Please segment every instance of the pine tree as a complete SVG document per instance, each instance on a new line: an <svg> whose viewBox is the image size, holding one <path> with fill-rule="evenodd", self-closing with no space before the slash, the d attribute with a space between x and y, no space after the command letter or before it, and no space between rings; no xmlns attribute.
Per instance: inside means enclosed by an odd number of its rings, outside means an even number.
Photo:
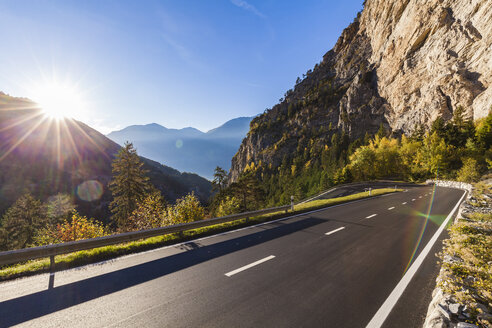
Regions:
<svg viewBox="0 0 492 328"><path fill-rule="evenodd" d="M42 205L40 201L34 198L29 193L22 196L7 210L2 219L2 240L0 240L0 248L7 249L21 249L33 244L33 238L37 230L45 226L48 222L45 209Z"/></svg>
<svg viewBox="0 0 492 328"><path fill-rule="evenodd" d="M221 168L222 167L217 166L214 171L214 178L212 182L214 190L222 191L226 186L228 181L228 172Z"/></svg>
<svg viewBox="0 0 492 328"><path fill-rule="evenodd" d="M49 198L45 205L46 206L47 216L50 220L51 224L56 226L56 224L63 222L64 219L68 219L71 212L77 207L73 203L71 197L67 194L59 193Z"/></svg>
<svg viewBox="0 0 492 328"><path fill-rule="evenodd" d="M387 133L386 134L386 129L384 127L383 123L380 123L379 129L378 130L376 134L377 137L378 135L380 139L381 138L385 137Z"/></svg>
<svg viewBox="0 0 492 328"><path fill-rule="evenodd" d="M237 182L231 184L231 188L233 196L240 200L241 204L241 211L245 211L258 209L262 205L265 196L259 182L255 176L251 173L247 173L240 176Z"/></svg>
<svg viewBox="0 0 492 328"><path fill-rule="evenodd" d="M151 187L149 183L149 179L146 175L147 171L142 168L143 164L140 160L132 143L126 142L123 148L120 149L112 165L113 178L109 185L114 200L110 204L110 208L113 215L113 219L120 229L125 230L127 226L128 219L132 213L137 207L138 202L142 201Z"/></svg>

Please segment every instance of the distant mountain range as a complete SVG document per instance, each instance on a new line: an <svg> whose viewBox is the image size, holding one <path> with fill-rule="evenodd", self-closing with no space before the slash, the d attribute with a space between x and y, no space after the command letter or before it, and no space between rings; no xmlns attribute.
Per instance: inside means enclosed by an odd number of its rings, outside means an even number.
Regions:
<svg viewBox="0 0 492 328"><path fill-rule="evenodd" d="M179 129L170 129L155 123L144 125L133 125L120 130L109 133L107 137L121 145L128 141L132 142L141 155L177 169L183 172L193 172L212 180L215 167L219 166L227 170L230 168L232 158L237 151L243 139L249 130L249 124L254 117L239 117L226 122L222 125L205 133L197 129L190 127Z"/></svg>
<svg viewBox="0 0 492 328"><path fill-rule="evenodd" d="M109 217L108 206L111 196L107 186L111 178L111 163L120 146L89 126L75 120L65 119L58 122L46 118L36 104L25 98L14 98L0 92L0 216L19 197L27 191L43 201L59 192L68 193L72 196L80 212L101 219ZM154 161L141 157L152 183L162 192L169 203L193 191L202 201L207 201L211 194L211 182L195 174L182 173L170 167L164 166Z"/></svg>

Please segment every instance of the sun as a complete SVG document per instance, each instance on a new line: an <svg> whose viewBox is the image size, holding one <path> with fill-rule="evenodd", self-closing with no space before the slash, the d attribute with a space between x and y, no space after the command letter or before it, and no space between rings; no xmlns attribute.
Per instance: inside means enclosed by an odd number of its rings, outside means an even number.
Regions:
<svg viewBox="0 0 492 328"><path fill-rule="evenodd" d="M67 84L68 85L53 83L51 84L45 84L37 88L33 96L33 100L38 104L46 116L53 119L58 120L66 118L72 118L82 111L84 106L82 97L81 97L79 92L73 87Z"/></svg>

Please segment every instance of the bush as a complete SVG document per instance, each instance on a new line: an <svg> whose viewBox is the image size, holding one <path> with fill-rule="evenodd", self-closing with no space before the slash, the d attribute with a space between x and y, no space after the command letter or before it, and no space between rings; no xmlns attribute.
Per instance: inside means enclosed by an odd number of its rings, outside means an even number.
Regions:
<svg viewBox="0 0 492 328"><path fill-rule="evenodd" d="M226 196L220 203L218 208L216 214L218 217L230 215L235 214L240 212L241 203L240 202L236 197L232 197Z"/></svg>
<svg viewBox="0 0 492 328"><path fill-rule="evenodd" d="M457 180L460 181L469 183L478 181L480 178L479 170L477 161L475 159L471 158L467 158L463 161L463 165L462 167L458 172Z"/></svg>
<svg viewBox="0 0 492 328"><path fill-rule="evenodd" d="M175 224L190 222L200 220L204 218L204 209L197 198L194 194L194 191L184 197L177 200L175 205L168 207L167 212L167 216L164 220L164 225Z"/></svg>
<svg viewBox="0 0 492 328"><path fill-rule="evenodd" d="M75 210L72 213L71 221L64 220L64 223L57 226L57 232L59 240L63 242L73 241L104 236L106 233L103 225L95 220L82 216Z"/></svg>
<svg viewBox="0 0 492 328"><path fill-rule="evenodd" d="M131 216L128 219L128 225L127 229L132 231L160 227L165 219L166 215L166 210L163 204L163 200L160 192L156 191L149 194L141 201L137 203L137 208L133 211Z"/></svg>

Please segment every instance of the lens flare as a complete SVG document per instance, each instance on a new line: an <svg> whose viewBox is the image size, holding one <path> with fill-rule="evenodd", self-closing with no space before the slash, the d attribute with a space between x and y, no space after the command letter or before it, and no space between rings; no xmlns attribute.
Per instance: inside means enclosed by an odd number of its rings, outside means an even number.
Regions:
<svg viewBox="0 0 492 328"><path fill-rule="evenodd" d="M404 271L404 275L408 269L413 261L414 258L421 242L428 223L430 218L433 222L436 218L431 218L430 214L433 205L436 188L435 184L432 191L432 195L427 212L427 214L421 213L417 213L418 216L422 216L425 217L425 221L421 229L418 239L409 261Z"/></svg>
<svg viewBox="0 0 492 328"><path fill-rule="evenodd" d="M81 200L88 201L94 201L100 199L103 193L103 185L99 182L95 180L87 180L89 181L84 181L84 182L77 186L77 190L76 191L77 195Z"/></svg>

